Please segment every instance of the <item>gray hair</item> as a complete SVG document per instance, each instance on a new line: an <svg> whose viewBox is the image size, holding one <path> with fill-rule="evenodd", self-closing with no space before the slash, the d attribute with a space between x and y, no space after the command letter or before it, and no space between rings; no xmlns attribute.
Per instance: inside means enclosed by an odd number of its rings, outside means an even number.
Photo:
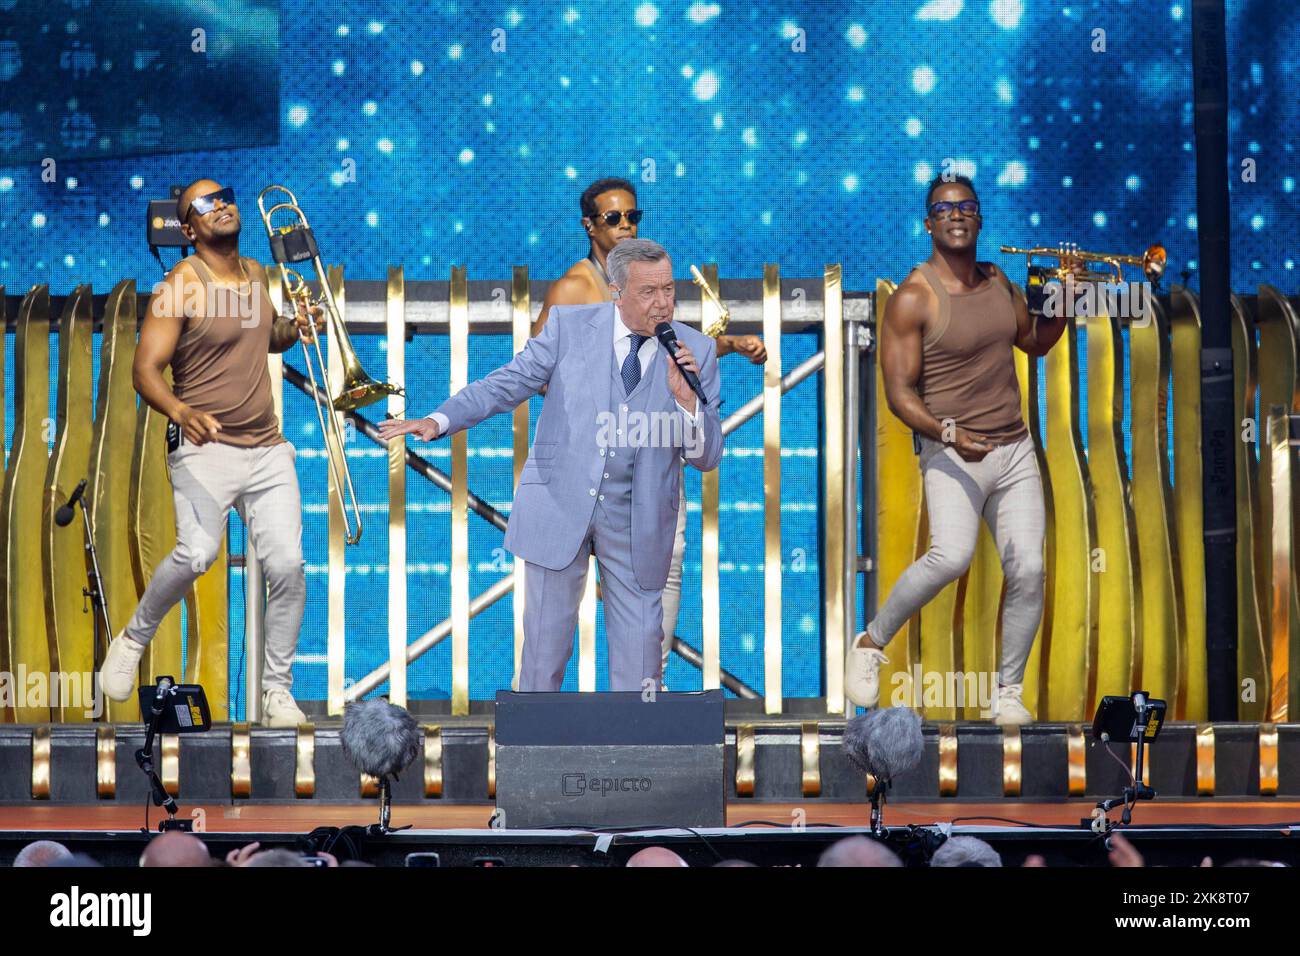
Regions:
<svg viewBox="0 0 1300 956"><path fill-rule="evenodd" d="M606 256L606 271L610 282L617 285L620 290L624 289L631 262L656 262L670 258L666 250L653 240L629 238L617 243Z"/></svg>
<svg viewBox="0 0 1300 956"><path fill-rule="evenodd" d="M823 852L817 863L817 867L873 867L877 868L902 867L902 860L882 842L862 836L855 836L837 841Z"/></svg>
<svg viewBox="0 0 1300 956"><path fill-rule="evenodd" d="M934 852L930 862L931 867L1003 867L1001 857L993 847L985 841L969 836L952 836Z"/></svg>
<svg viewBox="0 0 1300 956"><path fill-rule="evenodd" d="M40 840L29 844L21 849L13 861L13 867L18 868L47 867L56 862L72 858L72 852L62 844L54 841Z"/></svg>

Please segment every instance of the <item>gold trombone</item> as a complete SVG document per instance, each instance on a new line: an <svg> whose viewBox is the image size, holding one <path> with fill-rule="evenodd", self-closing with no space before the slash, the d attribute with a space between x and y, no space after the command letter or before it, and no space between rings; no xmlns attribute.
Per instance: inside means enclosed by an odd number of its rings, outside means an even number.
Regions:
<svg viewBox="0 0 1300 956"><path fill-rule="evenodd" d="M716 339L726 331L730 318L730 312L718 295L710 286L700 271L693 263L690 267L693 282L703 290L707 298L715 305L719 313L718 319L703 330L705 334Z"/></svg>
<svg viewBox="0 0 1300 956"><path fill-rule="evenodd" d="M1059 264L1044 269L1049 278L1064 280L1067 275L1072 275L1076 281L1087 282L1123 283L1122 265L1140 266L1149 281L1157 285L1165 270L1167 255L1163 246L1153 244L1140 256L1092 252L1080 250L1076 244L1064 243L1057 247L1036 247L1027 249L1004 245L1000 247L1002 252L1025 255L1031 269L1034 257L1055 257ZM1109 267L1109 272L1090 270L1076 271L1077 267L1087 265L1091 263L1101 263Z"/></svg>
<svg viewBox="0 0 1300 956"><path fill-rule="evenodd" d="M398 387L372 379L362 368L339 311L310 226L293 193L282 185L271 185L262 190L258 198L258 207L269 238L273 258L280 267L285 291L296 310L322 306L327 318L329 334L335 337L343 367L343 380L340 392L334 398L327 364L315 331L304 332L300 338L319 420L325 440L332 479L341 496L346 493L347 503L344 509L345 539L349 545L360 541L362 527L361 514L345 453L343 431L335 412L356 410L403 391ZM308 261L312 263L321 295L314 296L306 280L288 265ZM274 226L271 218L282 210L295 217L288 225ZM289 199L267 207L266 196L274 192L283 193ZM315 357L308 345L309 339L314 347ZM348 509L352 511L352 522L348 518Z"/></svg>

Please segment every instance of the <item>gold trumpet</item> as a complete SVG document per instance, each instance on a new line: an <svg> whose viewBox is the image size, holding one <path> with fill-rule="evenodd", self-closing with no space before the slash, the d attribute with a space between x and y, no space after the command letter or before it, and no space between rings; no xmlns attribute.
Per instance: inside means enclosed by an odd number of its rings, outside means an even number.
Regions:
<svg viewBox="0 0 1300 956"><path fill-rule="evenodd" d="M338 395L333 394L326 363L316 333L304 334L301 340L319 420L325 437L332 478L341 495L346 491L349 505L344 509L345 537L348 544L355 544L361 537L361 516L344 449L344 436L335 412L356 410L402 392L398 387L372 379L362 368L339 311L311 228L293 193L282 185L271 185L259 192L258 207L269 238L273 260L281 266L285 291L296 308L308 309L320 305L326 314L328 331L336 340L343 368L343 381ZM321 295L314 296L306 280L289 265L305 261L312 263ZM272 217L283 210L294 218L287 225L275 226ZM288 200L267 206L267 195L276 192L284 194ZM307 345L309 337L315 349L315 358ZM347 509L352 511L352 523L348 521Z"/></svg>
<svg viewBox="0 0 1300 956"><path fill-rule="evenodd" d="M710 286L700 271L693 263L690 267L693 282L703 290L706 296L715 306L719 312L719 317L704 330L705 334L715 339L726 331L730 318L729 311L718 295Z"/></svg>
<svg viewBox="0 0 1300 956"><path fill-rule="evenodd" d="M1080 250L1076 244L1064 243L1057 247L1037 247L1026 249L1005 245L1000 247L1002 252L1025 255L1031 268L1035 257L1055 257L1058 261L1057 266L1044 269L1049 277L1064 280L1067 275L1073 275L1076 281L1118 283L1123 281L1123 265L1140 266L1151 283L1158 283L1165 270L1167 255L1162 245L1152 245L1140 256L1092 252ZM1101 263L1109 267L1109 272L1090 270L1076 271L1077 267L1087 265L1091 263Z"/></svg>

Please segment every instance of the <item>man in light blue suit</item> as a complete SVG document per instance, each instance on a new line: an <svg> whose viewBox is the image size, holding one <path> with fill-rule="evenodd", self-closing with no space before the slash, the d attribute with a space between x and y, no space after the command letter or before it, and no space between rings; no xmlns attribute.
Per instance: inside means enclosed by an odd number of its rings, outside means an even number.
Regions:
<svg viewBox="0 0 1300 956"><path fill-rule="evenodd" d="M452 396L427 418L381 423L381 438L412 434L427 441L466 429L493 415L509 411L546 387L546 396L530 454L520 476L504 542L507 549L526 562L525 636L519 681L520 691L558 691L570 656L591 553L596 555L603 590L612 691L639 691L660 686L663 592L670 564L677 515L681 459L702 471L713 470L721 459L723 439L718 413L719 381L713 340L675 321L672 263L663 247L649 240L628 238L609 251L606 264L615 301L587 306L555 306L543 330L510 362ZM655 337L655 326L670 321L680 345L675 362ZM681 369L697 375L707 403L699 400Z"/></svg>

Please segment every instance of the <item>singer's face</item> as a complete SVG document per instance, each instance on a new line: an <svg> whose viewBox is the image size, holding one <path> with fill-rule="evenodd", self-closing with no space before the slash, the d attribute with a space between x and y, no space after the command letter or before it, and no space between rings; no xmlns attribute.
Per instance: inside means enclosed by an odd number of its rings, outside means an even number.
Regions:
<svg viewBox="0 0 1300 956"><path fill-rule="evenodd" d="M675 290L671 260L667 258L654 262L637 261L630 264L626 282L627 289L620 290L619 305L625 325L634 332L645 335L653 335L657 323L672 321L675 305Z"/></svg>
<svg viewBox="0 0 1300 956"><path fill-rule="evenodd" d="M620 189L613 189L598 195L594 200L597 210L597 216L590 218L584 217L582 221L594 246L606 255L616 244L624 239L637 237L637 226L629 222L626 216L620 215L616 224L610 225L605 221L607 213L616 212L623 213L636 208L636 199L630 192Z"/></svg>
<svg viewBox="0 0 1300 956"><path fill-rule="evenodd" d="M183 196L182 209L182 232L195 244L207 244L237 236L242 228L238 206L219 201L214 208L204 214L190 208L193 198L220 191L222 186L213 180L204 180L194 184Z"/></svg>

